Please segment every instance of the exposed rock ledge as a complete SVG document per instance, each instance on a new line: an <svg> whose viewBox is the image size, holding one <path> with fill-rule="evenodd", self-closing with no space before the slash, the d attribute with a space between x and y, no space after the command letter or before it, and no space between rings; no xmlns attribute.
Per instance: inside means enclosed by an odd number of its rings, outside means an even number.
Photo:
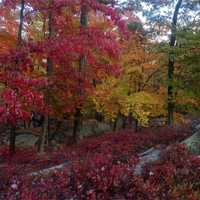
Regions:
<svg viewBox="0 0 200 200"><path fill-rule="evenodd" d="M167 148L150 148L150 149L142 153L138 154L139 156L139 162L133 170L135 175L141 175L145 166L152 163L157 161L161 158L162 154L166 149ZM195 133L191 136L180 143L187 145L186 146L190 152L191 153L196 155L200 155L200 124L197 124L195 127ZM46 169L41 170L37 172L34 172L28 175L32 176L47 175L53 172L57 170L61 170L67 167L70 167L70 162L66 162L59 165L54 166Z"/></svg>

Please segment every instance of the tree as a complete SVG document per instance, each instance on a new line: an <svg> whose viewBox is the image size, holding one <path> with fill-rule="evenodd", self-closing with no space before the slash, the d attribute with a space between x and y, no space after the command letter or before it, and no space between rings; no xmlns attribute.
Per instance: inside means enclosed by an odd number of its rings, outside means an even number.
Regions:
<svg viewBox="0 0 200 200"><path fill-rule="evenodd" d="M27 48L23 41L22 36L24 20L24 14L25 4L24 0L20 1L20 8L19 25L17 37L17 45L15 49L11 49L7 52L2 53L0 57L0 63L2 67L1 74L1 113L0 117L2 122L6 123L11 126L10 141L10 154L12 155L15 151L15 130L19 121L29 119L31 114L30 107L34 107L35 103L38 103L38 105L42 105L42 98L40 94L36 91L34 87L37 87L38 84L41 84L40 80L37 80L29 76L28 73L32 63L29 57L27 57ZM10 4L6 1L4 6L8 6L12 9L13 4ZM17 6L17 4L13 6Z"/></svg>
<svg viewBox="0 0 200 200"><path fill-rule="evenodd" d="M169 55L168 73L168 79L169 83L168 88L168 124L169 126L173 126L174 118L173 120L174 108L174 90L173 86L174 74L174 54L172 51ZM170 47L174 47L176 43L176 38L177 22L178 18L179 10L182 4L182 0L178 0L178 2L177 2L173 16L172 23L170 43Z"/></svg>
<svg viewBox="0 0 200 200"><path fill-rule="evenodd" d="M160 70L160 66L156 61L159 56L152 53L148 51L146 47L148 43L145 37L141 35L141 30L133 29L128 41L127 39L121 42L122 48L121 62L120 63L122 67L122 73L115 77L111 76L107 76L100 84L96 84L96 88L93 94L92 98L96 108L98 112L103 113L106 119L115 121L114 125L119 116L124 116L124 120L131 116L142 125L147 125L150 118L156 116L162 115L164 111L163 112L164 103L164 99L160 98L158 94L153 94L154 89L151 83L152 76ZM129 28L136 27L129 24Z"/></svg>
<svg viewBox="0 0 200 200"><path fill-rule="evenodd" d="M86 66L87 58L85 54L81 54L80 57L79 70L78 68L80 79L78 81L78 88L79 86L78 96L84 96L84 89L82 87L82 82L81 80L84 75L85 68ZM80 131L81 121L81 105L78 105L80 106L76 108L74 119L73 137L74 142L76 142L77 138L77 133L81 132ZM88 24L88 9L87 5L84 5L84 2L81 6L80 23L80 27L83 29L87 28Z"/></svg>
<svg viewBox="0 0 200 200"><path fill-rule="evenodd" d="M49 131L49 113L48 109L49 105L49 94L50 90L49 85L48 83L44 96L45 96L46 109L44 115L43 129L43 133L41 134L40 141L38 148L38 151L42 153L43 151L44 153L44 147L46 140L48 143ZM48 38L50 41L53 37L53 11L52 9L54 5L54 0L49 0L48 4L49 8L48 19ZM53 62L51 58L49 57L47 57L47 80L48 82L52 74L54 69L53 68Z"/></svg>
<svg viewBox="0 0 200 200"><path fill-rule="evenodd" d="M135 12L142 12L145 19L145 23L146 25L145 29L149 38L151 38L156 46L161 46L157 52L161 49L165 51L163 51L167 56L167 53L169 58L166 62L167 67L168 65L167 73L164 74L167 76L167 87L168 121L168 125L172 126L174 122L174 116L176 119L177 112L178 104L176 104L176 99L178 91L177 82L176 78L178 71L176 66L179 65L177 56L181 50L180 46L177 40L177 33L181 29L186 29L198 19L198 8L199 2L195 1L161 1L132 1L130 0L123 4L125 10L135 10ZM170 41L168 46L165 42L168 40L168 36Z"/></svg>
<svg viewBox="0 0 200 200"><path fill-rule="evenodd" d="M43 144L47 135L47 117L57 117L58 115L62 117L66 112L72 116L76 113L76 109L84 106L88 93L93 90L93 79L101 80L102 76L100 74L105 74L117 73L119 68L114 65L105 63L98 59L100 56L111 57L117 59L120 53L118 42L116 37L112 29L104 29L95 25L86 26L86 15L92 13L102 13L104 20L110 23L121 32L125 33L123 22L115 9L108 4L101 3L92 0L88 1L70 1L48 2L27 0L23 2L23 12L21 11L19 28L20 30L20 44L19 48L15 48L1 54L0 59L1 66L7 70L1 72L1 82L3 86L2 97L2 106L1 119L4 121L13 121L13 124L17 126L23 120L29 120L32 112L38 112L45 116L44 133L40 136L43 138L41 143ZM5 99L8 98L8 93L13 99L13 104L18 103L20 116L10 111L6 111L8 106ZM19 3L7 0L2 3L2 10L11 8L12 12L17 13ZM19 60L16 71L10 66L17 60ZM40 35L34 33L38 30L43 34ZM79 24L81 12L81 25ZM44 145L39 149L42 151ZM5 117L5 113L10 114ZM88 8L85 14L85 8Z"/></svg>

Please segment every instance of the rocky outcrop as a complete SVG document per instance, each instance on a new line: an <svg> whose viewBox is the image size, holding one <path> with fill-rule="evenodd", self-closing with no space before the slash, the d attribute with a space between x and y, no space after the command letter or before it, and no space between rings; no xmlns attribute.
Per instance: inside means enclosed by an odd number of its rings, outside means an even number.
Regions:
<svg viewBox="0 0 200 200"><path fill-rule="evenodd" d="M58 171L70 166L70 162L65 162L59 165L54 166L49 168L43 169L39 171L30 173L29 176L42 176L50 174L53 172Z"/></svg>
<svg viewBox="0 0 200 200"><path fill-rule="evenodd" d="M31 134L19 134L21 135L17 135L16 138L16 143L15 141L16 146L23 147L34 147L37 143L39 139L40 138L36 136Z"/></svg>
<svg viewBox="0 0 200 200"><path fill-rule="evenodd" d="M145 166L148 164L152 163L160 159L161 155L161 151L162 152L160 149L156 149L152 148L148 150L143 153L139 154L139 162L134 169L134 174L137 175L141 175Z"/></svg>
<svg viewBox="0 0 200 200"><path fill-rule="evenodd" d="M200 118L193 120L191 124L191 127L192 131L194 134L190 137L186 139L181 143L184 144L188 147L189 152L193 154L198 155L200 154Z"/></svg>
<svg viewBox="0 0 200 200"><path fill-rule="evenodd" d="M145 166L146 166L161 159L162 153L163 152L167 149L166 148L162 149L158 149L152 148L143 153L139 154L139 162L134 169L134 174L137 175L141 175ZM182 144L186 145L186 146L191 154L198 155L200 155L200 120L195 120L192 124L193 135L181 142Z"/></svg>

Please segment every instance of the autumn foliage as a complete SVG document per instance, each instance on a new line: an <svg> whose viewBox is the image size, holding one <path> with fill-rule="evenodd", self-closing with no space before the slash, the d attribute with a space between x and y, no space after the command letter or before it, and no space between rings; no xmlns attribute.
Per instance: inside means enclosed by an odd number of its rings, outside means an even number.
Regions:
<svg viewBox="0 0 200 200"><path fill-rule="evenodd" d="M181 31L177 29L178 10L182 9L180 14L185 13L187 9L195 9L195 1L190 4L179 0L175 9L172 26L169 25L169 17L158 18L164 24L162 29L153 12L162 13L166 5L170 10L176 1L128 1L123 2L111 0L0 0L0 140L2 132L8 134L6 145L0 146L0 200L119 200L200 200L200 158L190 154L185 145L178 143L192 134L186 125L190 120L190 112L198 109L200 100L199 85L199 46L199 29L190 24L191 32L181 35L190 20L184 22ZM156 161L144 166L141 175L135 175L135 168L141 161L141 153L151 148L161 150L160 158ZM28 131L37 139L34 147L26 149L15 145L18 134ZM169 46L167 42L159 43L163 33L169 34L170 30L173 44ZM89 127L92 123L92 136L86 138L80 133ZM151 8L144 13L146 24L138 17L146 7ZM107 126L109 131L93 131L100 126ZM176 126L166 127L167 109L170 124ZM56 166L59 168L48 173L43 172ZM162 120L162 125L154 124L154 120ZM39 123L34 124L35 116L39 116ZM54 139L61 136L62 144ZM147 21L152 13L151 23ZM34 130L38 128L39 132L35 134ZM154 30L159 38L154 37ZM153 124L157 128L149 127Z"/></svg>
<svg viewBox="0 0 200 200"><path fill-rule="evenodd" d="M103 136L83 140L80 145L62 150L47 157L40 158L32 152L20 152L6 165L1 169L1 182L1 198L8 199L15 199L16 197L20 199L32 199L36 200L43 199L60 199L64 198L87 199L136 199L141 200L166 199L199 199L199 170L200 162L199 158L189 155L185 147L181 145L171 145L163 152L162 159L158 162L151 165L148 165L141 176L135 176L133 172L134 168L139 161L137 154L151 146L159 144L161 149L170 143L176 142L188 136L189 133L175 132L169 129L161 129L155 134L155 130L148 130L140 134L129 131L123 132L116 134L110 133ZM31 172L37 171L41 168L53 166L66 161L68 162L65 168L54 172L46 176L29 176ZM7 152L1 152L5 159L7 159ZM27 170L22 172L21 167L25 165Z"/></svg>

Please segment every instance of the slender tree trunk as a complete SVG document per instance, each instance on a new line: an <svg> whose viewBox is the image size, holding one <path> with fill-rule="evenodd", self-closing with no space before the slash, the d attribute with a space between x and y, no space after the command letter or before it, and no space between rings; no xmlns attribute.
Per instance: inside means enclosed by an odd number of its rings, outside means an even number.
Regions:
<svg viewBox="0 0 200 200"><path fill-rule="evenodd" d="M77 139L77 135L80 131L81 127L81 109L80 108L76 108L76 110L74 118L73 134L73 139L72 137L73 143L76 143Z"/></svg>
<svg viewBox="0 0 200 200"><path fill-rule="evenodd" d="M15 126L11 126L10 131L10 139L9 152L11 156L14 154L15 154L15 141L16 139Z"/></svg>
<svg viewBox="0 0 200 200"><path fill-rule="evenodd" d="M117 126L120 116L120 112L119 112L116 117L114 121L113 127L113 131L116 132L117 128Z"/></svg>
<svg viewBox="0 0 200 200"><path fill-rule="evenodd" d="M139 128L138 127L138 121L139 120L135 119L135 132L138 132Z"/></svg>
<svg viewBox="0 0 200 200"><path fill-rule="evenodd" d="M99 122L103 122L103 117L101 113L97 112L95 112L95 120L97 120Z"/></svg>
<svg viewBox="0 0 200 200"><path fill-rule="evenodd" d="M22 41L22 33L23 29L24 15L24 11L25 5L24 0L21 0L20 15L19 25L18 32L17 44L17 48L20 48ZM15 131L16 127L15 125L11 125L10 134L10 139L9 146L10 144L9 149L11 157L15 152L15 145L16 135ZM16 65L18 65L19 61L20 60L16 61Z"/></svg>
<svg viewBox="0 0 200 200"><path fill-rule="evenodd" d="M114 121L113 128L114 133L117 129L118 115Z"/></svg>
<svg viewBox="0 0 200 200"><path fill-rule="evenodd" d="M42 131L42 135L40 136L40 140L38 146L38 151L41 153L45 152L44 151L45 143L47 138L48 132L48 116L45 115L43 125Z"/></svg>
<svg viewBox="0 0 200 200"><path fill-rule="evenodd" d="M45 142L47 144L48 144L49 130L49 118L48 109L47 107L44 117L43 125L43 129L42 133L40 137L40 141L38 147L38 151L41 153L45 152L44 151ZM50 40L53 36L53 21L52 6L54 2L53 0L49 0L49 8L48 25L48 30L49 34L48 37ZM49 79L53 72L53 62L49 56L47 59L47 78ZM48 107L49 103L49 97L50 89L48 84L45 96L46 106Z"/></svg>
<svg viewBox="0 0 200 200"><path fill-rule="evenodd" d="M24 0L21 0L21 4L20 15L20 20L18 32L18 36L17 45L18 47L21 46L22 38L23 27L24 17L24 12L25 4Z"/></svg>
<svg viewBox="0 0 200 200"><path fill-rule="evenodd" d="M174 113L174 109L175 105L174 100L174 65L175 61L173 49L169 54L168 72L168 126L173 126L174 121L173 117ZM171 35L170 42L170 47L175 47L176 43L176 42L177 22L178 18L179 11L182 4L182 0L178 0L177 4L176 5L172 21Z"/></svg>
<svg viewBox="0 0 200 200"><path fill-rule="evenodd" d="M74 119L73 137L73 141L76 142L77 140L78 133L80 132L81 124L81 106L77 107L75 112ZM87 60L85 55L81 55L79 65L79 77L80 75L79 84L78 82L79 86L78 96L80 97L84 95L83 93L82 84L81 77L82 79L84 69L86 65ZM80 22L81 28L86 28L88 24L88 13L87 6L83 5L82 5L81 9L81 13Z"/></svg>
<svg viewBox="0 0 200 200"><path fill-rule="evenodd" d="M126 128L126 124L127 120L126 116L123 116L122 114L122 129L125 129Z"/></svg>

